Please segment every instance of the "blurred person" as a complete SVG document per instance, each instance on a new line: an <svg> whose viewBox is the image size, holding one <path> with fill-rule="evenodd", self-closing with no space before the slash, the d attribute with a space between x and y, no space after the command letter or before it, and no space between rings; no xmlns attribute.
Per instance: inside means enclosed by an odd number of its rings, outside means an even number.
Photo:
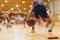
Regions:
<svg viewBox="0 0 60 40"><path fill-rule="evenodd" d="M50 18L48 14L47 15L47 11L46 8L44 4L44 0L34 0L34 2L32 4L31 12L29 13L34 12L35 17L34 21L38 20L41 21L40 19L41 19L45 22L46 22L45 26L47 27L52 23ZM53 27L52 24L48 31L48 37L58 37L52 33L52 29ZM36 31L34 30L35 28L33 25L32 30L31 32L34 33Z"/></svg>

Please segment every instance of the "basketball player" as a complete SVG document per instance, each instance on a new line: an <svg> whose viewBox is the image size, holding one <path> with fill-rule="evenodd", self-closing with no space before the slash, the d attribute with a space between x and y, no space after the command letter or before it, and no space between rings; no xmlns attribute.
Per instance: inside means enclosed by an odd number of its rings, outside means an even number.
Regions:
<svg viewBox="0 0 60 40"><path fill-rule="evenodd" d="M5 22L6 18L4 18L4 20L2 22L2 30L4 28L5 24ZM5 17L5 14L4 14L1 16Z"/></svg>
<svg viewBox="0 0 60 40"><path fill-rule="evenodd" d="M3 16L2 21L2 31L4 29L5 23L6 18L4 13L1 11L2 13L2 18Z"/></svg>
<svg viewBox="0 0 60 40"><path fill-rule="evenodd" d="M11 24L10 20L11 14L12 13L7 14L9 13L6 13L6 19L8 23L7 22L7 27L12 27Z"/></svg>
<svg viewBox="0 0 60 40"><path fill-rule="evenodd" d="M26 27L25 23L27 22L27 15L25 15L24 18L24 27Z"/></svg>
<svg viewBox="0 0 60 40"><path fill-rule="evenodd" d="M48 27L50 23L51 25L51 20L48 15L46 9L44 5L44 0L34 0L33 4L32 5L31 11L34 12L35 18L34 22L35 21L39 19L42 19L45 23L46 21L46 26ZM48 31L48 37L56 37L56 36L52 34L52 27L53 29L52 25ZM36 32L35 31L33 26L32 29L32 33Z"/></svg>

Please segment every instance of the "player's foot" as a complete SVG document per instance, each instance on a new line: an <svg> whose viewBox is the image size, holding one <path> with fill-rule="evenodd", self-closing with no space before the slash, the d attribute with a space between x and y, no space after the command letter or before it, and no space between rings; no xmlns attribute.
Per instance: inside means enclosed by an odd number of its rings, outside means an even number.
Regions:
<svg viewBox="0 0 60 40"><path fill-rule="evenodd" d="M7 28L9 27L7 26L6 26Z"/></svg>
<svg viewBox="0 0 60 40"><path fill-rule="evenodd" d="M35 33L35 30L32 30L31 33Z"/></svg>
<svg viewBox="0 0 60 40"><path fill-rule="evenodd" d="M26 27L26 25L23 26Z"/></svg>
<svg viewBox="0 0 60 40"><path fill-rule="evenodd" d="M51 39L57 39L59 37L57 36L52 33L48 33L48 38Z"/></svg>

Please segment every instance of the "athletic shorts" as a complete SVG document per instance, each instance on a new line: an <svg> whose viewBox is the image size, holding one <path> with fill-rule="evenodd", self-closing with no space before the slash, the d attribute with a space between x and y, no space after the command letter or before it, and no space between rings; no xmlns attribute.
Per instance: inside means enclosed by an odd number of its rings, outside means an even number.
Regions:
<svg viewBox="0 0 60 40"><path fill-rule="evenodd" d="M37 19L40 18L44 19L43 20L50 17L48 15L46 9L44 5L36 5L33 9L34 14Z"/></svg>

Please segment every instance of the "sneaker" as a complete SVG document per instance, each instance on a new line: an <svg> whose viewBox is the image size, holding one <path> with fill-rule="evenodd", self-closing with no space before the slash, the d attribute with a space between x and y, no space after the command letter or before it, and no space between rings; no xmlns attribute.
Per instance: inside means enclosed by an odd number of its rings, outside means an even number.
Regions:
<svg viewBox="0 0 60 40"><path fill-rule="evenodd" d="M35 30L32 30L31 33L35 33Z"/></svg>
<svg viewBox="0 0 60 40"><path fill-rule="evenodd" d="M9 27L7 26L6 26L7 28Z"/></svg>
<svg viewBox="0 0 60 40"><path fill-rule="evenodd" d="M48 39L57 39L59 37L51 33L48 34Z"/></svg>
<svg viewBox="0 0 60 40"><path fill-rule="evenodd" d="M26 25L23 26L26 27Z"/></svg>

